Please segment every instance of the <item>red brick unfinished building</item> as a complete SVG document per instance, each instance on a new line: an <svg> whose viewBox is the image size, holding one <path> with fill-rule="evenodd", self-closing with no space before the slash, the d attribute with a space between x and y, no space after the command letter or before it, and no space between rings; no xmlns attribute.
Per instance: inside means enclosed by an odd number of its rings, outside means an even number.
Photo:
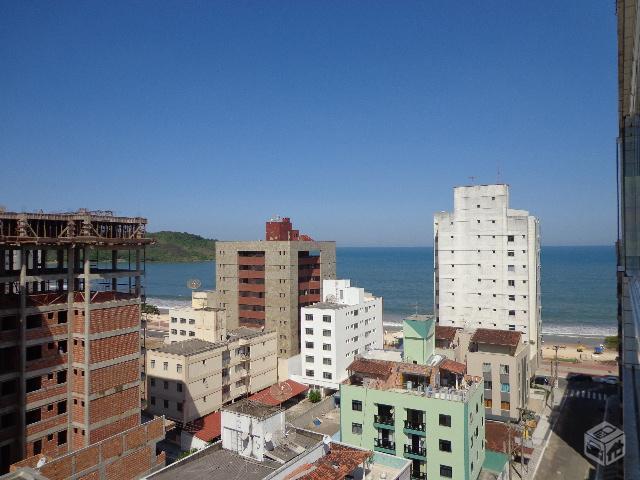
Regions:
<svg viewBox="0 0 640 480"><path fill-rule="evenodd" d="M88 446L140 424L140 306L142 291L141 278L144 273L144 246L152 241L145 237L146 218L115 217L111 212L81 212L58 214L0 212L0 473L7 471L10 464L39 453L51 458Z"/></svg>

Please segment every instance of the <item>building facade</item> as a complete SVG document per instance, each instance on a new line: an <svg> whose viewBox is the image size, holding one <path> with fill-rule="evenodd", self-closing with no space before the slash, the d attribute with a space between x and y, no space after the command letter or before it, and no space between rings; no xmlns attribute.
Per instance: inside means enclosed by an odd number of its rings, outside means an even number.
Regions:
<svg viewBox="0 0 640 480"><path fill-rule="evenodd" d="M284 359L297 355L300 347L300 308L321 301L322 280L335 278L336 271L335 242L315 241L293 229L288 218L272 220L266 224L266 241L235 242L223 241L216 242L216 288L217 306L226 310L228 328L246 327L263 328L278 331L278 356Z"/></svg>
<svg viewBox="0 0 640 480"><path fill-rule="evenodd" d="M323 280L323 301L301 309L301 375L293 378L316 389L335 391L339 389L339 384L347 378L347 367L357 354L373 349L381 349L383 345L383 335L382 298L371 295L362 288L352 287L349 280Z"/></svg>
<svg viewBox="0 0 640 480"><path fill-rule="evenodd" d="M457 187L454 190L454 212L439 212L434 217L434 301L436 320L439 325L467 328L483 328L520 331L531 346L529 354L533 372L539 361L541 324L540 283L540 240L538 220L526 211L509 209L509 185L500 184Z"/></svg>
<svg viewBox="0 0 640 480"><path fill-rule="evenodd" d="M168 341L171 343L195 338L211 342L218 342L223 341L226 337L226 313L224 309L210 306L208 302L204 302L198 298L193 298L191 307L175 308L170 308L169 313L170 319Z"/></svg>
<svg viewBox="0 0 640 480"><path fill-rule="evenodd" d="M617 310L619 345L622 415L625 438L624 474L631 475L640 470L640 387L640 149L639 145L640 131L640 78L638 74L640 67L640 10L637 0L617 0L616 5L618 29L618 108L617 169L618 179L617 285L618 306Z"/></svg>
<svg viewBox="0 0 640 480"><path fill-rule="evenodd" d="M148 411L155 415L163 415L180 423L185 424L218 410L225 404L261 390L277 382L277 359L276 352L277 344L275 332L264 332L248 329L237 329L228 333L228 338L224 341L215 343L194 339L173 343L147 352L147 373Z"/></svg>
<svg viewBox="0 0 640 480"><path fill-rule="evenodd" d="M26 457L41 454L53 458L90 445L140 424L140 308L142 289L144 246L152 241L145 237L146 219L113 216L112 212L91 212L82 210L75 213L59 214L0 212L0 472L6 472L9 465Z"/></svg>
<svg viewBox="0 0 640 480"><path fill-rule="evenodd" d="M484 441L485 437L482 379L465 376L456 362L446 361L452 367L436 366L432 367L410 363L363 359L357 359L349 367L350 378L341 385L340 392L341 404L340 425L341 439L345 443L411 460L411 478L423 480L429 478L477 479L485 457Z"/></svg>

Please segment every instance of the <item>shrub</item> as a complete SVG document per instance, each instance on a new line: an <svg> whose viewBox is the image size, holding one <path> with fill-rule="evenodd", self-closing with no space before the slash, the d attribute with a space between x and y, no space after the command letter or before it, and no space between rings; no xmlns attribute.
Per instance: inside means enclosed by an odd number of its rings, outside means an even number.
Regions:
<svg viewBox="0 0 640 480"><path fill-rule="evenodd" d="M310 402L315 403L319 402L321 399L321 395L319 390L310 390L308 396Z"/></svg>

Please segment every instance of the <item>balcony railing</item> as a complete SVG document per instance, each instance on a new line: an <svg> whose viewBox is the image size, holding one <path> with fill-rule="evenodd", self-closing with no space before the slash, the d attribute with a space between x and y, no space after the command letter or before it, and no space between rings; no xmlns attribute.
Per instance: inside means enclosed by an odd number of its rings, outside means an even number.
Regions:
<svg viewBox="0 0 640 480"><path fill-rule="evenodd" d="M404 447L404 453L409 455L413 455L421 457L426 457L426 449L425 447L421 447L405 444Z"/></svg>
<svg viewBox="0 0 640 480"><path fill-rule="evenodd" d="M394 427L395 424L394 417L389 415L374 415L374 423L380 425L382 425L388 427Z"/></svg>
<svg viewBox="0 0 640 480"><path fill-rule="evenodd" d="M410 480L425 480L427 479L427 475L426 472L411 472L410 478L412 479Z"/></svg>
<svg viewBox="0 0 640 480"><path fill-rule="evenodd" d="M405 420L404 423L404 430L408 430L425 433L425 424L421 422L413 421L409 420Z"/></svg>
<svg viewBox="0 0 640 480"><path fill-rule="evenodd" d="M374 449L381 451L384 453L389 453L393 455L395 454L396 444L395 446L395 441L376 438L374 441Z"/></svg>

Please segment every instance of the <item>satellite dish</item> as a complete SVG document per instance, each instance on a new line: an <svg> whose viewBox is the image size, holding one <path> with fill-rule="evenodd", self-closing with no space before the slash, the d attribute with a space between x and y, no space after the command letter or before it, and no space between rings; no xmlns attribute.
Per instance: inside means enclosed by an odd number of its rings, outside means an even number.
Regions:
<svg viewBox="0 0 640 480"><path fill-rule="evenodd" d="M37 463L36 468L39 469L43 466L44 466L47 460L47 458L43 456L43 457L40 458Z"/></svg>
<svg viewBox="0 0 640 480"><path fill-rule="evenodd" d="M284 381L275 384L270 387L269 390L270 395L280 403L284 402L285 400L289 399L292 392L292 387L288 382Z"/></svg>
<svg viewBox="0 0 640 480"><path fill-rule="evenodd" d="M327 294L326 301L328 303L337 303L337 299L335 295L331 294L329 294L328 296Z"/></svg>
<svg viewBox="0 0 640 480"><path fill-rule="evenodd" d="M200 288L202 284L200 280L195 278L191 279L190 278L187 282L187 288L194 290Z"/></svg>

